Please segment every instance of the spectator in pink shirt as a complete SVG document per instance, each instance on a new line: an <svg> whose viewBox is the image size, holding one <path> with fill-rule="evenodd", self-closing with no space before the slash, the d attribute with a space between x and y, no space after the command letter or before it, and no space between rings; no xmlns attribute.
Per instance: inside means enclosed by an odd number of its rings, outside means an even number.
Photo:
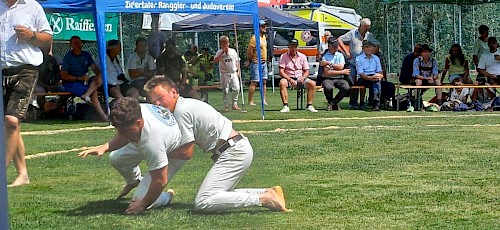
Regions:
<svg viewBox="0 0 500 230"><path fill-rule="evenodd" d="M279 65L279 74L282 78L280 81L280 93L283 104L283 109L279 112L289 112L287 87L295 88L297 89L306 88L308 89L307 98L307 105L306 109L311 112L318 112L312 105L315 93L315 89L316 85L315 81L309 79L309 65L307 59L305 55L297 51L298 41L299 40L293 39L288 44L289 51L281 55Z"/></svg>

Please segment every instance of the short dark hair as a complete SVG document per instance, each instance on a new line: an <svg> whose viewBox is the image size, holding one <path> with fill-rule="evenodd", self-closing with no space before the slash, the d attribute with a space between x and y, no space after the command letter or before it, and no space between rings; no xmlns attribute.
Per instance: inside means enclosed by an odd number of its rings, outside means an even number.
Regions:
<svg viewBox="0 0 500 230"><path fill-rule="evenodd" d="M137 47L139 43L147 43L148 42L146 38L144 37L138 37L136 41L136 45Z"/></svg>
<svg viewBox="0 0 500 230"><path fill-rule="evenodd" d="M123 97L121 98L115 99L112 107L110 113L109 119L112 125L116 127L120 127L129 126L133 124L136 120L142 118L142 114L140 105L139 101L135 98L127 97Z"/></svg>
<svg viewBox="0 0 500 230"><path fill-rule="evenodd" d="M498 43L497 40L497 38L495 37L489 37L487 41L487 42L491 44L495 44Z"/></svg>
<svg viewBox="0 0 500 230"><path fill-rule="evenodd" d="M158 75L156 76L155 76L149 80L148 80L144 86L144 90L147 92L150 92L154 90L157 86L161 86L165 87L172 88L176 89L178 93L178 90L174 82L169 78L163 75Z"/></svg>
<svg viewBox="0 0 500 230"><path fill-rule="evenodd" d="M489 31L489 27L485 25L480 25L478 29L478 32L481 34L485 32Z"/></svg>
<svg viewBox="0 0 500 230"><path fill-rule="evenodd" d="M75 39L79 39L80 40L82 39L78 36L75 35L71 37L69 41L70 43Z"/></svg>

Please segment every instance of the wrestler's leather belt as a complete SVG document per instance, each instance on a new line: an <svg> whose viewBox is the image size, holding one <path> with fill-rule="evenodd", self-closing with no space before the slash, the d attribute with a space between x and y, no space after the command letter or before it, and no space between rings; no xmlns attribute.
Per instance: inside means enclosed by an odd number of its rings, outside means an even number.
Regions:
<svg viewBox="0 0 500 230"><path fill-rule="evenodd" d="M230 138L226 141L220 141L214 149L214 153L219 154L223 153L225 151L229 148L233 146L239 141L244 138L243 137L241 134L240 134L238 134Z"/></svg>

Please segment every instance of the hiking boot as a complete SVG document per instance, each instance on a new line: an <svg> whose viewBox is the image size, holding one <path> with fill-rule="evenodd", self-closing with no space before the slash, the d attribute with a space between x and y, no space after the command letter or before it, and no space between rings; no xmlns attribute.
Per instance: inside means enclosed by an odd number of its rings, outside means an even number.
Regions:
<svg viewBox="0 0 500 230"><path fill-rule="evenodd" d="M315 112L313 113L319 112L312 106L314 105L310 105L305 109L311 112Z"/></svg>
<svg viewBox="0 0 500 230"><path fill-rule="evenodd" d="M285 113L290 112L290 108L289 107L285 105L286 106L282 106L284 107L280 110L280 112Z"/></svg>

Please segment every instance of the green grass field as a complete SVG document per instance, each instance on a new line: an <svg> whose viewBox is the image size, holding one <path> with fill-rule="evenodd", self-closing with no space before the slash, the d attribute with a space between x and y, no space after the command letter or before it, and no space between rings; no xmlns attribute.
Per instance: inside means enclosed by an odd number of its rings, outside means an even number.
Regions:
<svg viewBox="0 0 500 230"><path fill-rule="evenodd" d="M279 184L284 188L288 206L294 212L278 213L262 208L243 209L209 215L192 212L194 197L198 187L211 165L210 157L199 150L168 186L178 192L170 207L150 211L141 216L122 215L129 199L115 200L123 184L121 177L109 164L106 157L81 159L76 156L77 151L63 151L59 154L40 156L36 154L98 145L108 140L114 133L114 129L77 130L86 127L105 127L103 123L52 120L22 124L28 158L27 162L31 180L31 185L8 189L11 229L318 229L500 229L500 114L492 113L417 112L413 113L386 111L376 113L370 112L343 110L339 112L326 112L323 94L318 92L315 107L323 110L316 114L294 110L287 114L278 113L281 106L279 95L268 90L270 106L266 112L266 121L261 121L260 106L246 107L247 113L231 111L224 114L234 121L234 127L250 138L255 154L252 167L237 187L268 187ZM218 109L222 108L220 93L210 93L210 102ZM12 164L8 170L9 183L15 176L15 170ZM295 108L295 92L291 92L290 107ZM46 133L45 130L67 130L63 132Z"/></svg>

